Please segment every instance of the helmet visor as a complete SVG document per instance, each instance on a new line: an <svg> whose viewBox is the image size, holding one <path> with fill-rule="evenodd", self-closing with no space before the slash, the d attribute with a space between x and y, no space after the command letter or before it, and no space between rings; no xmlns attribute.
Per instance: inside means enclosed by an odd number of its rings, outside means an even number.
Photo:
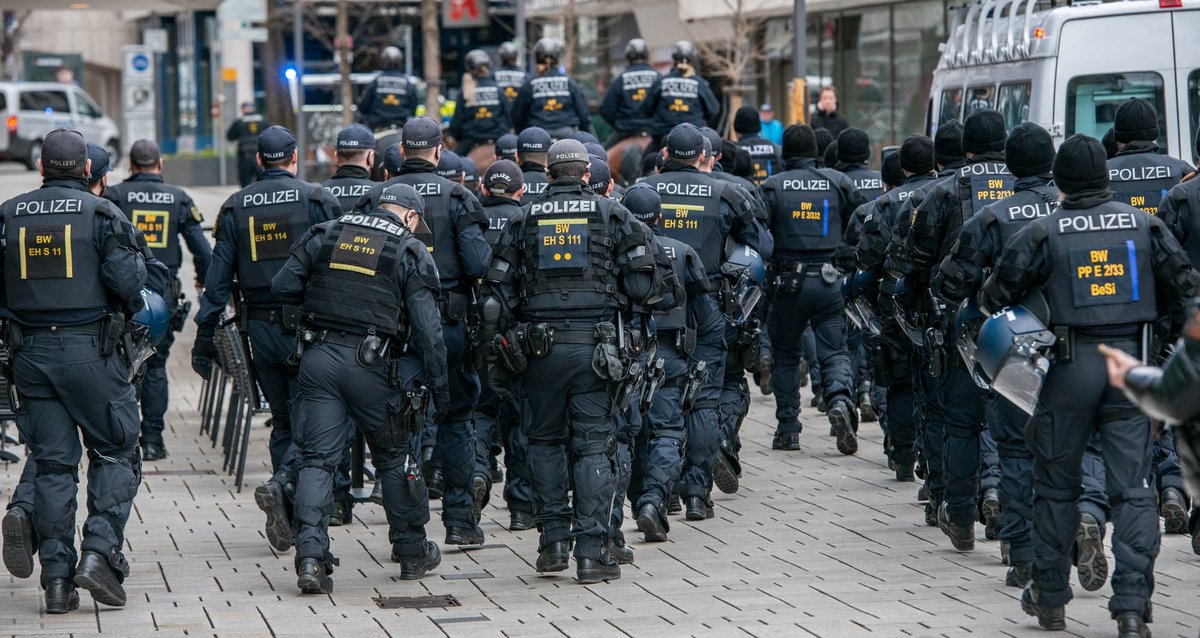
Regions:
<svg viewBox="0 0 1200 638"><path fill-rule="evenodd" d="M1030 359L1019 357L1009 357L998 372L991 388L1031 416L1037 404L1048 367L1048 361L1042 357Z"/></svg>
<svg viewBox="0 0 1200 638"><path fill-rule="evenodd" d="M730 311L727 318L730 323L737 326L742 325L752 317L754 310L762 296L762 290L744 271L730 291Z"/></svg>

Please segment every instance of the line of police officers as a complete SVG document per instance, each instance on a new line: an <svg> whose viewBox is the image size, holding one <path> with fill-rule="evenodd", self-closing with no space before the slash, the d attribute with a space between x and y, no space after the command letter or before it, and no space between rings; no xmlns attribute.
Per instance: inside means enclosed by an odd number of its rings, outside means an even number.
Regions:
<svg viewBox="0 0 1200 638"><path fill-rule="evenodd" d="M231 301L252 347L256 378L270 407L272 479L254 491L270 543L281 552L294 546L299 589L309 594L332 591L328 526L349 520L349 440L357 427L370 447L395 559L405 580L419 578L441 563L438 547L425 538L429 497L441 495L447 545L482 545L480 518L503 449L512 530L539 528L538 572L565 571L573 552L581 584L615 579L633 556L620 531L626 495L646 542L665 541L674 508L695 521L713 517L711 489L738 490L740 426L750 407L746 370L777 395L775 450L798 450L804 329L814 336L821 397L840 453L856 454L859 418L878 409L889 462L900 482L925 478L926 523L940 527L958 551L974 549L976 519L1005 544L1009 585L1026 587L1021 606L1047 628L1063 628L1072 561L1086 589L1101 587L1108 572L1101 541L1110 514L1115 527L1112 612L1124 635L1147 635L1160 507L1170 532L1187 532L1186 504L1169 436L1154 442L1144 417L1103 381L1100 341L1149 359L1176 334L1181 309L1199 281L1179 240L1195 255L1190 208L1196 182L1175 185L1191 167L1157 153L1157 114L1144 100L1130 100L1116 112L1114 158L1096 141L1076 135L1055 154L1049 134L1032 123L1013 128L989 108L939 127L935 140L914 135L885 160L883 175L865 167L870 141L858 128L838 135L834 166L822 165L816 131L789 126L779 148L758 138L754 110L734 116L741 149L706 126L705 91L685 42L676 47L676 70L645 87L644 44L630 43L631 77L620 80L614 113L640 100L662 147L649 174L617 199L602 145L559 118L578 89L557 70L553 41L538 46L540 74L517 90L513 119L537 122L506 143L498 126L458 142L495 141L497 157L472 193L460 157L443 149L441 127L428 118L405 117L400 144L384 149L385 182L367 179L377 149L370 129L351 125L337 137L338 172L322 187L296 180L297 142L287 129L269 126L256 139L261 175L220 208L210 260L187 194L161 183L158 148L140 141L130 154L136 175L108 193L126 216L77 187L88 173L74 133L63 131L44 147L45 188L4 204L6 312L17 388L25 402L19 421L34 458L32 499L15 499L4 521L4 562L15 575L29 576L35 550L41 556L48 609L68 611L76 582L104 604L124 604L120 534L137 484L137 449L124 418L91 419L94 404L51 389L74 378L58 361L103 362L110 313L134 308L148 249L161 257L175 279L185 238L204 283L191 364L204 377L212 372L214 328ZM957 342L971 341L987 313L1017 305L1053 332L1054 360L1041 397L980 378L973 359L954 356ZM83 427L95 490L78 570L64 494L79 459L68 418ZM142 458L161 458L167 343L143 384ZM477 121L505 114L485 59L473 59ZM129 385L116 377L105 413L120 414ZM75 258L96 275L96 283L73 277ZM617 131L637 133L646 124L631 121ZM543 108L519 118L531 99Z"/></svg>

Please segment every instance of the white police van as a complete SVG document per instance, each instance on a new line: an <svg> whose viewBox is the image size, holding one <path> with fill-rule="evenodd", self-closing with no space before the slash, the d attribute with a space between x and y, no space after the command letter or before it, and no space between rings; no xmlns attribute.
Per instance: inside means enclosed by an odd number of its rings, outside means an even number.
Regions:
<svg viewBox="0 0 1200 638"><path fill-rule="evenodd" d="M1159 113L1160 144L1162 151L1195 164L1199 158L1196 149L1197 121L1200 116L1200 2L1186 0L1137 0L1124 2L1029 0L983 0L956 10L947 42L941 44L941 57L931 85L925 129L932 135L938 125L954 118L962 121L978 108L995 108L1003 114L1010 129L1023 121L1033 121L1050 131L1057 144L1077 132L1101 138L1112 125L1117 107L1128 98L1141 97L1153 102Z"/></svg>

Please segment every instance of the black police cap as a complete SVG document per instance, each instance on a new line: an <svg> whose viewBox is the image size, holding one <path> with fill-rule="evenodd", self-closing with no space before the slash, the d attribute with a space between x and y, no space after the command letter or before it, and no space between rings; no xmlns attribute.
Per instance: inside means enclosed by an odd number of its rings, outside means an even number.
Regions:
<svg viewBox="0 0 1200 638"><path fill-rule="evenodd" d="M1005 148L1005 158L1007 166L1013 175L1019 178L1050 173L1055 156L1053 141L1049 133L1043 128L1033 122L1026 122L1015 127L1009 135Z"/></svg>
<svg viewBox="0 0 1200 638"><path fill-rule="evenodd" d="M161 149L155 141L148 139L141 139L134 142L129 153L129 157L131 164L141 167L152 167L157 165L161 160Z"/></svg>
<svg viewBox="0 0 1200 638"><path fill-rule="evenodd" d="M817 156L823 158L829 146L834 142L834 138L829 130L823 127L814 130L814 136L817 147Z"/></svg>
<svg viewBox="0 0 1200 638"><path fill-rule="evenodd" d="M750 135L759 133L761 129L760 113L751 106L742 106L736 112L734 117L733 128L736 133L743 135Z"/></svg>
<svg viewBox="0 0 1200 638"><path fill-rule="evenodd" d="M607 151L601 144L594 142L583 142L585 149L588 151L589 155L594 155L607 158Z"/></svg>
<svg viewBox="0 0 1200 638"><path fill-rule="evenodd" d="M394 175L399 173L404 160L399 144L394 144L385 150L383 157L383 168Z"/></svg>
<svg viewBox="0 0 1200 638"><path fill-rule="evenodd" d="M297 141L291 131L284 127L278 125L274 125L264 130L258 137L258 147L259 153L265 160L273 162L289 158L297 148Z"/></svg>
<svg viewBox="0 0 1200 638"><path fill-rule="evenodd" d="M794 124L785 129L783 136L782 155L785 160L793 157L816 158L818 149L815 132L812 128L804 124Z"/></svg>
<svg viewBox="0 0 1200 638"><path fill-rule="evenodd" d="M964 152L976 154L988 152L1003 151L1007 135L1004 117L997 110L984 108L976 110L966 120L963 129L961 146Z"/></svg>
<svg viewBox="0 0 1200 638"><path fill-rule="evenodd" d="M661 198L656 189L648 184L639 182L627 189L621 203L639 220L644 222L656 218L661 212Z"/></svg>
<svg viewBox="0 0 1200 638"><path fill-rule="evenodd" d="M465 182L470 184L478 181L480 176L476 162L468 157L460 156Z"/></svg>
<svg viewBox="0 0 1200 638"><path fill-rule="evenodd" d="M926 136L922 135L913 135L905 139L896 155L899 155L899 167L903 170L915 174L926 174L932 172L935 168L935 143Z"/></svg>
<svg viewBox="0 0 1200 638"><path fill-rule="evenodd" d="M424 116L419 116L410 119L406 122L402 130L403 147L407 149L428 149L436 147L442 143L442 132L439 124L432 119Z"/></svg>
<svg viewBox="0 0 1200 638"><path fill-rule="evenodd" d="M376 148L376 140L374 134L366 127L360 124L352 124L341 130L338 134L336 142L336 149L349 151L358 150L370 150Z"/></svg>
<svg viewBox="0 0 1200 638"><path fill-rule="evenodd" d="M962 145L963 125L956 120L950 120L939 125L933 139L934 143L934 160L939 165L945 166L960 161L964 158L964 154Z"/></svg>
<svg viewBox="0 0 1200 638"><path fill-rule="evenodd" d="M548 153L548 166L553 166L559 164L573 162L589 163L589 156L586 149L581 142L567 138L553 143L550 147Z"/></svg>
<svg viewBox="0 0 1200 638"><path fill-rule="evenodd" d="M871 157L871 143L869 135L862 129L850 127L840 132L836 140L838 161L849 164L866 162Z"/></svg>
<svg viewBox="0 0 1200 638"><path fill-rule="evenodd" d="M424 199L410 184L398 183L385 187L379 196L379 204L393 204L423 214L425 209L425 203Z"/></svg>
<svg viewBox="0 0 1200 638"><path fill-rule="evenodd" d="M483 184L490 192L510 194L516 193L524 184L523 173L514 161L503 159L492 163L483 176Z"/></svg>
<svg viewBox="0 0 1200 638"><path fill-rule="evenodd" d="M1159 135L1157 110L1151 102L1142 98L1131 98L1119 106L1116 112L1114 122L1115 138L1118 143L1127 143L1135 141L1156 141Z"/></svg>
<svg viewBox="0 0 1200 638"><path fill-rule="evenodd" d="M902 159L899 151L886 153L881 164L881 177L884 183L889 186L896 187L902 186L906 179L905 175L902 169Z"/></svg>
<svg viewBox="0 0 1200 638"><path fill-rule="evenodd" d="M589 169L590 179L587 188L597 194L604 194L612 180L611 171L606 158L597 155L589 154Z"/></svg>
<svg viewBox="0 0 1200 638"><path fill-rule="evenodd" d="M539 127L530 127L521 131L517 137L517 153L544 153L548 152L553 142L551 137L548 132Z"/></svg>
<svg viewBox="0 0 1200 638"><path fill-rule="evenodd" d="M88 157L86 143L83 135L78 131L71 129L60 128L52 131L43 138L41 161L44 169L53 172L69 172L83 167Z"/></svg>
<svg viewBox="0 0 1200 638"><path fill-rule="evenodd" d="M668 134L665 141L668 155L670 158L688 161L692 161L698 158L703 151L706 141L702 133L693 124L686 123L675 126Z"/></svg>
<svg viewBox="0 0 1200 638"><path fill-rule="evenodd" d="M106 149L94 143L86 143L87 156L91 161L90 174L88 180L93 183L97 182L105 176L110 171L110 156Z"/></svg>
<svg viewBox="0 0 1200 638"><path fill-rule="evenodd" d="M699 130L706 140L706 151L712 154L722 154L723 144L725 141L718 132L710 127L700 127Z"/></svg>
<svg viewBox="0 0 1200 638"><path fill-rule="evenodd" d="M443 151L436 168L436 173L440 176L447 179L455 180L463 175L463 166L461 157L452 151Z"/></svg>
<svg viewBox="0 0 1200 638"><path fill-rule="evenodd" d="M1070 194L1085 190L1096 190L1106 188L1109 183L1109 174L1107 166L1107 156L1102 144L1098 140L1082 134L1075 134L1066 140L1059 148L1053 163L1053 174L1055 183L1063 193Z"/></svg>
<svg viewBox="0 0 1200 638"><path fill-rule="evenodd" d="M495 152L497 156L504 157L515 157L518 148L517 135L510 133L506 133L496 140L495 145Z"/></svg>
<svg viewBox="0 0 1200 638"><path fill-rule="evenodd" d="M586 131L577 131L572 133L568 136L570 139L574 139L584 144L593 143L599 143L599 139L591 133Z"/></svg>

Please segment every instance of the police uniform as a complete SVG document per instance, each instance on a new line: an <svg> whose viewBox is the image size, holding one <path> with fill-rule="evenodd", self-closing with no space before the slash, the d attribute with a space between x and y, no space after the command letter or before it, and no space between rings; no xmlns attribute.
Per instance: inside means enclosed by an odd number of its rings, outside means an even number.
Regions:
<svg viewBox="0 0 1200 638"><path fill-rule="evenodd" d="M773 313L769 324L775 356L774 383L776 396L777 442L787 445L799 435L799 363L801 334L811 322L821 363L824 399L838 438L837 448L845 455L857 452L857 415L853 405L854 391L846 343L840 270L852 269L855 258L842 239L855 209L866 202L846 177L832 170L815 167L815 138L808 128L785 135L785 143L795 139L798 145L789 149L786 170L766 180L761 189L769 212L768 225L777 243L772 262L773 284Z"/></svg>
<svg viewBox="0 0 1200 638"><path fill-rule="evenodd" d="M547 153L552 141L549 133L538 127L532 127L522 130L517 139L517 155L526 189L521 199L521 206L526 205L545 192L549 181L546 172L546 166L541 163L527 160L524 156L530 153L541 154Z"/></svg>
<svg viewBox="0 0 1200 638"><path fill-rule="evenodd" d="M382 128L402 126L408 119L414 116L420 103L417 86L411 77L398 70L391 69L382 71L366 87L357 104L358 116L367 127L377 130Z"/></svg>
<svg viewBox="0 0 1200 638"><path fill-rule="evenodd" d="M147 365L141 388L142 431L141 442L143 446L156 446L159 452L165 455L163 432L169 394L166 367L175 332L182 329L190 303L185 305L182 285L177 278L183 262L181 243L186 243L192 258L197 282L204 282L211 258L212 248L201 227L203 218L191 197L181 188L164 183L161 174L139 171L122 183L108 189L105 196L116 203L139 231L154 254L169 269L174 290L172 295L164 295L172 312L171 327L164 339L155 345L156 352ZM130 155L131 162L154 165L161 159L155 144L152 152L143 154L138 145L147 140L136 143Z"/></svg>
<svg viewBox="0 0 1200 638"><path fill-rule="evenodd" d="M401 579L417 579L440 562L437 545L426 540L424 526L429 520L427 492L421 480L405 478L416 466L417 423L424 418L425 403L407 394L420 384L432 388L435 404L448 402L446 355L437 311L438 273L429 252L392 210L377 209L373 214L351 213L308 230L273 280L273 292L282 303L299 307L301 326L312 335L300 362L296 439L301 458L295 493L296 568L303 593L328 593L333 587L328 575L336 563L329 551L328 523L332 500L334 466L340 461L344 446L343 423L350 418L365 436L383 491L383 506L388 520L393 559L401 563ZM420 213L425 202L410 186L390 186L381 197L381 202Z"/></svg>
<svg viewBox="0 0 1200 638"><path fill-rule="evenodd" d="M1081 491L1081 459L1090 435L1099 430L1114 524L1113 544L1116 561L1108 610L1123 624L1150 621L1154 561L1160 548L1154 490L1149 486L1152 441L1149 424L1120 391L1107 385L1104 358L1095 347L1101 342L1140 356L1143 325L1159 319L1159 304L1178 309L1194 294L1200 277L1191 269L1187 257L1160 220L1112 199L1102 146L1095 140L1077 134L1062 144L1054 164L1055 183L1067 195L1059 212L1032 222L1005 249L980 293L981 306L990 311L1020 302L1029 293L1040 288L1048 302L1049 322L1065 341L1049 370L1027 432L1034 459L1034 518L1035 556L1033 582L1023 596L1022 607L1048 629L1064 627L1063 608L1072 597L1068 579L1079 514L1075 502Z"/></svg>
<svg viewBox="0 0 1200 638"><path fill-rule="evenodd" d="M689 125L682 125L666 137L669 158L661 173L643 180L658 191L662 204L661 236L681 241L697 252L709 279L710 293L716 299L720 293L726 239L732 237L742 244L758 251L762 240L750 203L739 197L735 191L690 165L703 151L705 139L699 130ZM697 331L712 337L697 340L692 357L706 362L708 379L695 401L688 421L687 448L680 481L680 492L688 502L689 518L699 520L712 517L708 500L716 456L722 445L735 456L739 448L737 425L748 410L748 391L727 377L725 368L729 342L736 337L737 327L728 326L723 337L700 326ZM740 369L734 377L744 383Z"/></svg>
<svg viewBox="0 0 1200 638"><path fill-rule="evenodd" d="M376 183L370 179L369 167L342 162L339 158L339 164L334 174L320 185L337 200L343 211L353 211L356 202ZM351 153L359 151L375 151L376 141L373 133L363 125L353 124L339 131L335 145L336 151Z"/></svg>
<svg viewBox="0 0 1200 638"><path fill-rule="evenodd" d="M695 73L686 76L677 67L655 81L641 107L643 116L652 118L651 133L655 141L651 145L656 148L661 147L662 139L678 124L687 123L697 127L707 126L715 120L720 110L720 105L706 80Z"/></svg>
<svg viewBox="0 0 1200 638"><path fill-rule="evenodd" d="M566 137L576 131L590 131L590 118L586 99L573 79L560 73L554 68L538 76L527 79L513 103L511 116L514 129L520 131L533 126L543 128L556 138Z"/></svg>
<svg viewBox="0 0 1200 638"><path fill-rule="evenodd" d="M477 146L493 143L511 129L509 110L509 100L502 94L503 90L490 76L475 77L476 84L473 99L468 103L465 98L458 103L446 133L456 140L455 152L464 157Z"/></svg>
<svg viewBox="0 0 1200 638"><path fill-rule="evenodd" d="M265 169L254 184L234 194L222 205L216 222L213 260L207 274L200 308L196 316L198 348L193 349L193 359L212 360L212 350L207 350L220 315L225 310L235 286L242 300L238 312L251 344L256 378L272 412L270 446L272 469L278 471L291 442L291 423L289 405L294 398L295 375L285 362L295 350L291 328L285 327L283 306L270 290L271 280L288 257L290 247L311 226L336 217L342 212L336 200L319 186L299 180L283 167ZM283 127L270 127L259 138L260 155L268 161L286 158L296 149L295 138Z"/></svg>
<svg viewBox="0 0 1200 638"><path fill-rule="evenodd" d="M125 361L115 353L116 333L109 328L124 326L125 315L141 308L141 291L147 275L144 252L137 246L134 228L112 203L88 192L85 179L68 176L83 167L88 156L83 138L78 132L60 129L47 134L43 144L43 187L0 204L4 243L0 247L3 269L3 314L8 320L12 373L22 404L17 424L35 465L33 513L26 536L36 535L48 612L61 614L79 607L75 584L89 590L97 603L123 607L127 598L121 584L129 572L123 552L125 526L142 477L137 444L139 425L137 401ZM88 516L82 527L82 554L76 567L75 522L77 471L85 447L88 453Z"/></svg>
<svg viewBox="0 0 1200 638"><path fill-rule="evenodd" d="M487 326L490 311L484 310L486 332L500 332L524 321L540 334L553 327L552 346L546 351L529 357L522 378L527 388L557 388L555 392L530 392L529 450L540 535L537 568L542 573L567 569L569 544L573 540L579 581L586 584L620 577L620 569L607 553L614 476L611 455L614 443L613 392L625 373L614 340L618 312L658 301L659 289L648 229L618 203L586 192L578 179L565 177L553 181L545 194L526 207L523 218L512 220L501 239L485 282L485 305L500 308L500 324ZM577 140L562 140L550 149L550 162L587 162L587 152ZM567 496L573 478L574 510Z"/></svg>
<svg viewBox="0 0 1200 638"><path fill-rule="evenodd" d="M243 188L253 183L261 169L257 162L258 146L258 135L268 127L264 117L260 114L251 112L234 121L227 132L226 137L228 141L237 141L238 171L239 184Z"/></svg>
<svg viewBox="0 0 1200 638"><path fill-rule="evenodd" d="M1192 167L1184 161L1169 155L1160 154L1157 142L1159 135L1157 111L1151 102L1140 98L1132 98L1118 106L1113 125L1114 138L1120 147L1115 156L1108 160L1108 166L1111 188L1117 201L1128 204L1152 215L1158 215L1158 206L1170 189L1180 182L1184 175L1192 172Z"/></svg>
<svg viewBox="0 0 1200 638"><path fill-rule="evenodd" d="M515 66L503 64L493 73L496 85L500 88L501 92L510 104L516 99L521 89L525 84L528 74L524 69Z"/></svg>
<svg viewBox="0 0 1200 638"><path fill-rule="evenodd" d="M653 119L643 113L641 107L654 83L659 77L658 71L645 62L637 62L629 65L613 79L599 107L599 113L614 130L604 146L610 148L622 140L635 135L649 133Z"/></svg>

